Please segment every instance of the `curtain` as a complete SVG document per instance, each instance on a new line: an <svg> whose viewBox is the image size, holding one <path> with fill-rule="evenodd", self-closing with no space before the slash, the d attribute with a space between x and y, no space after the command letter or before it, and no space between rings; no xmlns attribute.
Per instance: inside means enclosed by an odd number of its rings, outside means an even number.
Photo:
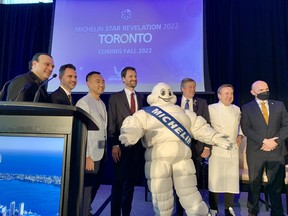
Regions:
<svg viewBox="0 0 288 216"><path fill-rule="evenodd" d="M235 89L235 99L237 104L241 105L253 99L250 93L251 85L255 80L263 80L268 83L271 93L271 98L282 100L288 105L287 93L288 69L288 1L283 0L207 0L206 5L206 26L207 46L209 70L212 88L215 92L219 85L225 83L229 83L233 85Z"/></svg>
<svg viewBox="0 0 288 216"><path fill-rule="evenodd" d="M36 52L49 52L49 43L51 30L52 12L53 4L39 4L13 5L0 5L0 78L0 86L2 87L5 82L6 81L22 73L28 72L28 62Z"/></svg>

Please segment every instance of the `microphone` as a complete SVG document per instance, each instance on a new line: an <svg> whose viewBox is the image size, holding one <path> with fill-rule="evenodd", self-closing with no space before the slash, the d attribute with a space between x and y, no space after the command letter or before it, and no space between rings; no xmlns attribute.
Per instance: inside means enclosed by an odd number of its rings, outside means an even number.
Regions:
<svg viewBox="0 0 288 216"><path fill-rule="evenodd" d="M48 82L58 76L56 75L58 74L53 74L53 76L49 79L44 81L38 88L37 92L35 94L33 102L38 102L40 95L40 93L41 87L48 84Z"/></svg>
<svg viewBox="0 0 288 216"><path fill-rule="evenodd" d="M20 95L23 91L28 89L29 87L30 89L31 84L30 83L26 83L23 87L18 93L14 101L18 101L18 99Z"/></svg>
<svg viewBox="0 0 288 216"><path fill-rule="evenodd" d="M0 92L0 101L1 101L4 95L5 89L7 85L15 79L19 77L20 76L18 76L14 77L14 78L7 81L3 86Z"/></svg>

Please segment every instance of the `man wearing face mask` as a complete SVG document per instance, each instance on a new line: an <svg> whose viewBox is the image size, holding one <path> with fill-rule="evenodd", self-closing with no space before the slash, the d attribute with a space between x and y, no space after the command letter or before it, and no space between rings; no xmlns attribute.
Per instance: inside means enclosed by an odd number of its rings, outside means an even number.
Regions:
<svg viewBox="0 0 288 216"><path fill-rule="evenodd" d="M286 108L282 102L269 99L269 88L267 83L263 81L257 81L252 84L251 90L251 94L255 96L255 100L243 105L242 109L241 124L242 131L247 138L247 147L246 151L249 176L249 188L247 206L248 208L249 216L258 215L259 211L259 195L262 182L262 176L265 168L268 178L268 182L266 187L271 205L271 216L276 216L284 215L281 196L281 190L284 178L284 174L285 162L284 158L287 152L285 146L285 140L288 136L288 121Z"/></svg>

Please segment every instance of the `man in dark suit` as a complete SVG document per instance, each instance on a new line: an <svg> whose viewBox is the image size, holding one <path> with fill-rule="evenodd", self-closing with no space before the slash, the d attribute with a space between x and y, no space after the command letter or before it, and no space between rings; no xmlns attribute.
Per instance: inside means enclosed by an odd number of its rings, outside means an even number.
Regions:
<svg viewBox="0 0 288 216"><path fill-rule="evenodd" d="M249 176L249 187L247 207L248 207L249 216L256 215L259 213L259 195L262 182L262 175L265 168L268 178L268 182L266 187L271 205L271 216L284 216L281 195L281 190L284 179L284 170L285 162L284 158L287 153L285 146L285 140L288 135L288 121L286 108L282 102L273 100L269 100L269 88L266 82L262 81L257 81L252 84L251 93L256 99L242 106L242 110L241 125L244 135L247 136L247 147L246 151Z"/></svg>
<svg viewBox="0 0 288 216"><path fill-rule="evenodd" d="M184 78L181 82L181 87L182 97L177 98L177 105L181 106L184 109L188 109L194 111L198 116L202 116L210 125L210 119L207 101L203 99L198 97L193 97L195 96L196 84L195 80L188 78ZM203 177L200 172L201 167L203 158L208 158L210 154L211 147L199 141L192 139L191 143L192 157L195 167L198 187L205 187L205 185L202 185ZM181 205L179 201L178 197L174 200L176 200L176 216L182 216L184 210Z"/></svg>
<svg viewBox="0 0 288 216"><path fill-rule="evenodd" d="M60 85L58 89L51 93L51 95L50 95L52 103L62 104L67 105L74 105L73 102L71 93L72 89L74 89L77 84L77 77L76 68L74 65L70 64L64 64L66 65L62 65L59 70L59 75Z"/></svg>
<svg viewBox="0 0 288 216"><path fill-rule="evenodd" d="M33 102L36 92L40 90L39 98L37 102L50 102L49 96L47 92L47 86L44 82L48 80L52 73L54 66L54 62L52 56L46 53L36 53L33 57L29 64L29 68L30 72L21 75L15 78L10 84L8 88L7 95L7 101L26 101ZM39 90L39 88L42 84L42 86Z"/></svg>
<svg viewBox="0 0 288 216"><path fill-rule="evenodd" d="M130 147L126 147L119 142L120 129L125 118L137 110L142 109L144 96L134 91L137 84L137 73L134 67L125 67L121 72L121 76L125 87L122 91L112 94L109 99L108 110L108 137L109 143L112 147L112 156L114 163L114 177L111 194L111 215L116 216L121 215L121 210L123 216L129 216L131 211L135 182L137 178L142 175L144 178L144 149L140 141L139 143ZM142 163L143 167L139 167Z"/></svg>

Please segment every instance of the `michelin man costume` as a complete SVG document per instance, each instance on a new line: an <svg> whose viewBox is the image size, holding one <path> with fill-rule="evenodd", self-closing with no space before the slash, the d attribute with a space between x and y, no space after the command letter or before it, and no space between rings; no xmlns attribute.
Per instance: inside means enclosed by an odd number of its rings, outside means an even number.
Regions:
<svg viewBox="0 0 288 216"><path fill-rule="evenodd" d="M174 201L173 190L173 184L181 204L186 211L186 214L190 216L203 216L209 215L208 209L197 188L197 182L195 174L195 168L191 157L192 151L184 142L191 142L191 136L200 141L208 144L221 146L226 149L232 148L231 143L224 138L210 127L205 120L205 119L188 110L184 110L175 104L176 98L169 85L162 83L158 83L153 89L151 94L147 97L147 101L154 114L154 116L145 111L145 108L134 113L133 116L128 116L123 122L119 139L124 146L134 145L141 137L143 145L146 149L145 156L145 175L147 179L148 187L152 194L152 199L155 215L167 216L171 216L173 212Z"/></svg>

